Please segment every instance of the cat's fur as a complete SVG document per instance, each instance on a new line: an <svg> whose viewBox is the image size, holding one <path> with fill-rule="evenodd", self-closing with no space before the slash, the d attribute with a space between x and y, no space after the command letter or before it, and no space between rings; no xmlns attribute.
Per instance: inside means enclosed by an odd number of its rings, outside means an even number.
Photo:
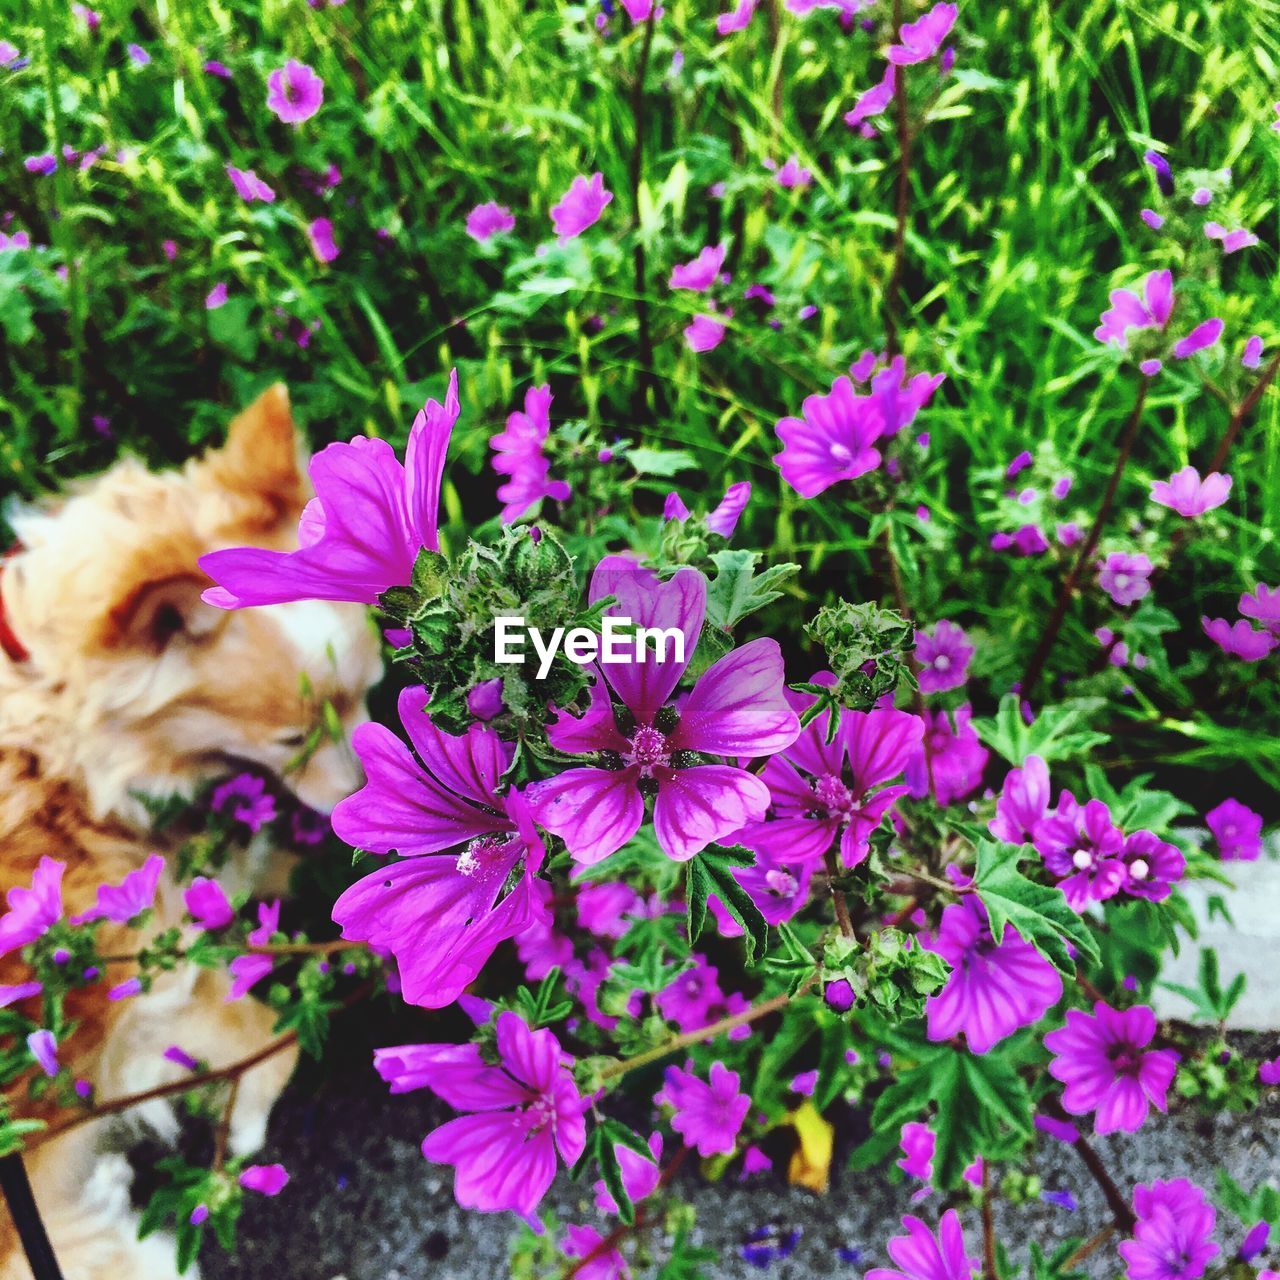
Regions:
<svg viewBox="0 0 1280 1280"><path fill-rule="evenodd" d="M291 548L307 493L286 391L276 385L231 423L226 445L172 472L153 473L129 459L46 505L12 514L20 542L0 569L0 596L9 626L29 656L18 662L0 652L0 888L28 885L41 856L64 861L63 898L68 917L93 906L99 884L118 882L166 842L151 833L143 796L190 795L208 780L248 763L273 772L304 801L325 811L359 784L358 768L347 747L329 738L294 773L288 770L325 699L350 729L364 718L364 694L381 669L377 639L362 607L314 602L226 613L201 602L200 555L239 544ZM171 1043L218 1068L244 1058L270 1041L274 1015L251 997L228 1003L226 976L184 965L141 997L108 1003L103 982L74 995L68 1013L80 1023L60 1054L102 1102L181 1077L183 1069L162 1056ZM27 1158L35 1193L67 1280L167 1280L177 1274L171 1237L136 1238L128 1164L118 1152L118 1122L101 1119L37 1147ZM241 1155L261 1145L270 1108L292 1070L293 1054L283 1051L241 1077L231 1120L228 1148ZM252 844L220 875L227 891L280 892L284 856ZM0 1210L0 1280L30 1276L6 1211ZM167 872L161 882L154 929L181 920L181 889ZM99 935L102 953L134 954L143 939L109 922ZM165 1135L176 1127L169 1105L154 1102L127 1117ZM0 984L30 976L16 954L0 958ZM18 1114L41 1114L19 1086L10 1095ZM121 964L108 975L113 984L131 975Z"/></svg>

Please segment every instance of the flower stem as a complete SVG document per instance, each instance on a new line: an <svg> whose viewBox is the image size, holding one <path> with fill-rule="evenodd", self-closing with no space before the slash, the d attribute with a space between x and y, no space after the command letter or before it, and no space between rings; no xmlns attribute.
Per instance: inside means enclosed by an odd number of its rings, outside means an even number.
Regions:
<svg viewBox="0 0 1280 1280"><path fill-rule="evenodd" d="M632 111L635 133L630 159L629 175L633 209L633 227L635 242L633 251L635 300L640 371L640 403L646 411L654 383L653 350L647 291L647 264L640 205L646 113L645 82L652 46L658 5L654 4L646 20L639 59L632 88Z"/></svg>
<svg viewBox="0 0 1280 1280"><path fill-rule="evenodd" d="M1072 598L1093 556L1111 513L1118 487L1132 451L1142 419L1150 379L1142 377L1139 383L1134 405L1122 434L1119 450L1101 502L1085 540L1060 589L1055 605L1021 681L1020 691L1024 698L1031 695L1052 652Z"/></svg>
<svg viewBox="0 0 1280 1280"><path fill-rule="evenodd" d="M982 1196L981 1215L983 1238L984 1274L987 1280L998 1280L996 1261L993 1210L993 1194L990 1183L990 1172L988 1164L984 1160L982 1170L981 1186Z"/></svg>
<svg viewBox="0 0 1280 1280"><path fill-rule="evenodd" d="M910 171L913 137L910 125L907 92L907 67L897 66L894 98L896 111L895 120L898 151L895 222L892 271L885 299L884 319L887 355L892 358L900 352L899 325L902 282L905 266L907 225L909 214L910 188ZM892 21L895 32L899 40L903 19L903 0L894 0Z"/></svg>
<svg viewBox="0 0 1280 1280"><path fill-rule="evenodd" d="M855 933L844 892L836 884L840 871L834 848L827 851L825 857L829 888L836 920L843 936L847 938L853 937Z"/></svg>
<svg viewBox="0 0 1280 1280"><path fill-rule="evenodd" d="M1131 1207L1106 1169L1101 1159L1081 1132L1072 1143L1102 1193L1112 1213L1116 1229L1127 1236L1132 1232L1136 1219ZM1048 1095L1042 1101L1043 1108L1058 1120L1074 1124L1073 1118L1069 1117L1055 1097Z"/></svg>
<svg viewBox="0 0 1280 1280"><path fill-rule="evenodd" d="M736 1014L725 1017L701 1028L675 1036L664 1042L632 1057L615 1061L601 1070L599 1078L603 1081L617 1079L632 1071L648 1065L683 1049L715 1037L787 1007L792 1001L807 993L817 981L816 973L809 977L793 996L785 993L769 998Z"/></svg>

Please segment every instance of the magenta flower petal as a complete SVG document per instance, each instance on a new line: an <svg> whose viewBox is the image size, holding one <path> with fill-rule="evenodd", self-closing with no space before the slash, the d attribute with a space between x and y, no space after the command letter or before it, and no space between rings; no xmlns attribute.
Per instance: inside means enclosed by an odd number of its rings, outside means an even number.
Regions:
<svg viewBox="0 0 1280 1280"><path fill-rule="evenodd" d="M1220 337L1224 326L1223 321L1218 318L1211 318L1200 323L1187 335L1174 344L1172 353L1175 358L1182 359L1216 344Z"/></svg>

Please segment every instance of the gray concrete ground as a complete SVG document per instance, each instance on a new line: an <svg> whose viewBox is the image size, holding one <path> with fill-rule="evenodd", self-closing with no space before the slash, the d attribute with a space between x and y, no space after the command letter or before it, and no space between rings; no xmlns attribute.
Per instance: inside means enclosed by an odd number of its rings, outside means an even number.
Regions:
<svg viewBox="0 0 1280 1280"><path fill-rule="evenodd" d="M370 1070L362 1074L354 1064L318 1091L295 1085L277 1107L264 1160L282 1160L292 1175L287 1190L274 1200L252 1199L242 1222L240 1251L232 1258L209 1246L201 1260L205 1280L487 1280L508 1275L507 1248L514 1228L510 1217L462 1213L453 1202L450 1170L427 1164L417 1150L422 1135L448 1113L425 1095L386 1096ZM775 1175L711 1186L690 1175L677 1185L698 1208L698 1240L721 1249L723 1262L705 1271L710 1280L764 1275L790 1280L812 1277L858 1277L866 1267L886 1264L884 1244L909 1206L909 1188L891 1185L882 1175L846 1172L838 1147L831 1193L823 1199L787 1186ZM1206 1116L1189 1107L1151 1119L1138 1135L1098 1139L1097 1146L1122 1188L1159 1176L1189 1176L1208 1186L1221 1167L1247 1187L1280 1179L1280 1091L1273 1091L1262 1107L1247 1115ZM997 1233L1015 1260L1024 1260L1031 1240L1046 1246L1069 1236L1089 1236L1108 1220L1102 1199L1073 1151L1042 1137L1034 1168L1048 1191L1070 1191L1080 1203L1075 1212L1048 1202L998 1207ZM801 1241L792 1256L761 1271L742 1260L740 1249L753 1229L767 1223L802 1229ZM561 1178L551 1200L562 1221L597 1222L588 1189ZM1112 1243L1085 1264L1094 1278L1121 1274ZM1225 1214L1220 1218L1219 1239L1227 1250L1237 1246L1245 1228ZM1248 1037L1251 1057L1280 1053L1280 1037ZM961 1210L971 1244L977 1252L981 1224L976 1208ZM937 1219L937 1197L914 1209L928 1220ZM860 1249L862 1261L844 1261L836 1252ZM1280 1247L1270 1265L1280 1265Z"/></svg>

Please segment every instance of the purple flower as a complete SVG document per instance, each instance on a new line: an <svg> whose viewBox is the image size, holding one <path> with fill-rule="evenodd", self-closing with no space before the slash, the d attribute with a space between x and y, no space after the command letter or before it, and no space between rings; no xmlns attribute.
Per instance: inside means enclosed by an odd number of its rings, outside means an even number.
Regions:
<svg viewBox="0 0 1280 1280"><path fill-rule="evenodd" d="M1092 1015L1076 1009L1067 1010L1065 1026L1046 1035L1043 1044L1054 1056L1048 1071L1065 1086L1061 1103L1073 1116L1095 1112L1095 1131L1101 1135L1116 1131L1136 1132L1145 1120L1151 1105L1164 1112L1168 1090L1175 1075L1178 1056L1172 1050L1147 1050L1156 1032L1155 1014L1148 1006L1137 1006L1121 1012L1099 1000Z"/></svg>
<svg viewBox="0 0 1280 1280"><path fill-rule="evenodd" d="M799 861L777 857L766 848L758 848L756 861L752 865L734 869L732 874L747 892L768 922L775 926L791 919L807 905L814 864L812 859ZM742 927L727 914L716 911L721 935L739 937ZM719 899L711 899L712 903L718 904Z"/></svg>
<svg viewBox="0 0 1280 1280"><path fill-rule="evenodd" d="M1202 628L1207 636L1227 654L1249 663L1257 662L1271 653L1278 643L1277 638L1267 631L1255 631L1245 619L1239 619L1233 625L1221 618L1212 620L1205 615L1202 619Z"/></svg>
<svg viewBox="0 0 1280 1280"><path fill-rule="evenodd" d="M750 499L752 490L750 482L742 481L730 485L726 490L723 498L716 508L707 515L704 522L708 531L728 539L733 535L738 522Z"/></svg>
<svg viewBox="0 0 1280 1280"><path fill-rule="evenodd" d="M870 396L879 406L884 425L883 435L892 435L913 422L920 409L924 407L944 380L946 375L919 373L907 378L904 359L899 355L870 379Z"/></svg>
<svg viewBox="0 0 1280 1280"><path fill-rule="evenodd" d="M275 799L266 789L266 783L262 777L248 773L241 773L221 784L211 793L210 806L217 813L228 813L233 820L245 826L249 832L255 834L279 815Z"/></svg>
<svg viewBox="0 0 1280 1280"><path fill-rule="evenodd" d="M1210 318L1200 323L1187 335L1174 344L1172 353L1175 358L1184 359L1217 343L1223 330L1224 324L1220 318Z"/></svg>
<svg viewBox="0 0 1280 1280"><path fill-rule="evenodd" d="M738 0L737 4L731 11L718 15L716 21L716 30L719 35L723 36L746 29L754 14L759 0Z"/></svg>
<svg viewBox="0 0 1280 1280"><path fill-rule="evenodd" d="M595 223L614 197L604 186L603 174L597 171L589 178L582 175L576 176L560 200L550 211L554 229L562 246Z"/></svg>
<svg viewBox="0 0 1280 1280"><path fill-rule="evenodd" d="M514 788L499 795L502 776L511 763L511 748L489 728L476 725L457 737L435 727L428 713L426 692L420 687L401 692L398 712L416 755L386 727L372 722L357 728L351 741L368 780L362 789L336 806L332 819L336 834L351 845L378 853L398 853L402 859L364 877L339 897L331 913L346 937L392 951L397 960L406 1001L432 1008L448 1005L476 978L498 943L528 927L537 910L532 884L545 853L522 797Z"/></svg>
<svg viewBox="0 0 1280 1280"><path fill-rule="evenodd" d="M662 1017L673 1023L682 1033L695 1030L709 1022L712 1009L724 1002L725 997L718 981L718 971L702 954L694 953L690 958L693 963L656 994L654 1003Z"/></svg>
<svg viewBox="0 0 1280 1280"><path fill-rule="evenodd" d="M1111 308L1101 314L1099 327L1093 332L1096 340L1127 349L1130 330L1164 329L1172 312L1174 299L1172 273L1167 269L1148 273L1142 285L1145 300L1132 291L1125 289L1113 290L1110 294Z"/></svg>
<svg viewBox="0 0 1280 1280"><path fill-rule="evenodd" d="M235 917L235 913L222 888L216 881L202 876L196 876L184 893L184 905L198 927L207 930L216 930L226 927Z"/></svg>
<svg viewBox="0 0 1280 1280"><path fill-rule="evenodd" d="M1280 1056L1274 1059L1260 1063L1258 1074L1260 1083L1267 1086L1273 1086L1280 1085Z"/></svg>
<svg viewBox="0 0 1280 1280"><path fill-rule="evenodd" d="M1125 1262L1127 1280L1197 1280L1220 1251L1211 1239L1216 1223L1216 1212L1200 1188L1184 1178L1135 1186L1133 1203L1137 1219L1132 1240L1123 1241L1117 1248Z"/></svg>
<svg viewBox="0 0 1280 1280"><path fill-rule="evenodd" d="M284 67L272 71L268 77L267 107L284 123L297 125L315 115L322 105L324 82L309 66L289 58Z"/></svg>
<svg viewBox="0 0 1280 1280"><path fill-rule="evenodd" d="M1098 584L1118 606L1126 607L1145 597L1150 591L1149 577L1153 569L1150 559L1144 554L1112 552L1099 566Z"/></svg>
<svg viewBox="0 0 1280 1280"><path fill-rule="evenodd" d="M648 1146L652 1159L648 1159L624 1145L616 1144L614 1149L620 1168L624 1189L633 1204L637 1204L649 1196L656 1189L661 1177L660 1161L663 1153L663 1135L655 1131L648 1140ZM602 1179L593 1184L596 1208L602 1213L615 1214L619 1212L618 1206Z"/></svg>
<svg viewBox="0 0 1280 1280"><path fill-rule="evenodd" d="M791 745L767 761L759 777L768 786L771 802L769 820L749 825L734 838L783 865L810 863L821 859L838 841L844 866L855 867L867 857L869 837L893 804L908 790L904 784L882 786L903 773L925 730L919 717L889 707L866 712L841 711L835 735L827 741L830 712L826 710L804 727ZM787 694L794 709L804 710L814 702L813 695Z"/></svg>
<svg viewBox="0 0 1280 1280"><path fill-rule="evenodd" d="M936 54L955 23L957 12L956 5L949 3L938 3L915 22L903 24L898 34L901 43L890 46L886 53L888 60L895 65L913 65L931 58Z"/></svg>
<svg viewBox="0 0 1280 1280"><path fill-rule="evenodd" d="M108 993L108 999L112 1001L118 1001L135 997L143 992L144 988L141 979L133 977L112 987Z"/></svg>
<svg viewBox="0 0 1280 1280"><path fill-rule="evenodd" d="M693 353L701 354L714 349L722 342L727 331L727 325L712 314L699 313L683 331L686 344Z"/></svg>
<svg viewBox="0 0 1280 1280"><path fill-rule="evenodd" d="M634 25L648 21L654 10L654 0L619 0ZM662 10L658 9L658 16L661 16Z"/></svg>
<svg viewBox="0 0 1280 1280"><path fill-rule="evenodd" d="M491 201L477 206L468 213L465 225L466 233L479 243L483 243L495 235L513 230L516 220L508 208L495 202Z"/></svg>
<svg viewBox="0 0 1280 1280"><path fill-rule="evenodd" d="M85 26L90 33L96 32L100 25L101 15L96 11L80 3L73 3L71 7L73 13Z"/></svg>
<svg viewBox="0 0 1280 1280"><path fill-rule="evenodd" d="M985 906L972 893L945 908L935 936L921 935L921 945L945 958L953 968L943 989L925 1002L928 1038L940 1042L964 1032L971 1053L983 1054L1014 1032L1039 1020L1062 996L1062 981L1056 970L1012 925L1006 925L1001 943L997 944L992 935Z"/></svg>
<svg viewBox="0 0 1280 1280"><path fill-rule="evenodd" d="M141 867L128 873L118 886L106 884L98 886L96 905L80 915L71 918L70 924L77 925L98 919L107 919L124 924L152 907L159 878L164 868L164 857L153 853Z"/></svg>
<svg viewBox="0 0 1280 1280"><path fill-rule="evenodd" d="M1022 471L1033 464L1033 456L1029 451L1024 450L1011 460L1006 469L1006 479L1012 479Z"/></svg>
<svg viewBox="0 0 1280 1280"><path fill-rule="evenodd" d="M228 80L232 78L232 73L229 67L224 63L215 59L206 60L202 65L202 70L207 74Z"/></svg>
<svg viewBox="0 0 1280 1280"><path fill-rule="evenodd" d="M1280 587L1272 588L1260 583L1255 585L1253 594L1242 594L1238 606L1239 611L1243 616L1262 622L1265 628L1274 635L1280 636Z"/></svg>
<svg viewBox="0 0 1280 1280"><path fill-rule="evenodd" d="M57 170L57 157L51 152L26 157L24 161L24 167L30 173L43 176L48 176Z"/></svg>
<svg viewBox="0 0 1280 1280"><path fill-rule="evenodd" d="M837 1012L844 1013L851 1009L856 1001L856 995L850 983L846 979L840 978L827 984L824 991L824 998L827 1004Z"/></svg>
<svg viewBox="0 0 1280 1280"><path fill-rule="evenodd" d="M802 190L806 189L811 185L813 176L811 171L801 166L797 156L794 152L782 166L778 168L775 176L777 184L784 189L795 189Z"/></svg>
<svg viewBox="0 0 1280 1280"><path fill-rule="evenodd" d="M726 253L725 245L712 245L702 249L693 261L674 266L669 282L669 287L674 290L688 290L696 292L705 292L715 283L722 269Z"/></svg>
<svg viewBox="0 0 1280 1280"><path fill-rule="evenodd" d="M897 75L896 67L891 63L886 68L884 75L878 84L865 91L857 98L852 109L844 115L844 121L849 128L863 126L865 121L881 114L887 109L895 94Z"/></svg>
<svg viewBox="0 0 1280 1280"><path fill-rule="evenodd" d="M334 239L332 221L325 216L313 220L306 228L308 242L317 261L326 264L335 260L339 255L340 251Z"/></svg>
<svg viewBox="0 0 1280 1280"><path fill-rule="evenodd" d="M606 615L630 619L635 626L667 629L663 653L648 644L642 662L602 662L592 689L591 706L579 720L563 712L547 733L553 747L571 754L596 754L598 765L572 769L530 788L530 799L540 824L564 838L575 860L594 864L625 844L641 825L646 796L653 796L656 839L667 855L683 862L713 842L764 816L771 797L764 780L728 764L698 763L700 755L747 757L770 755L791 745L799 731L799 721L785 698L782 654L775 640L757 639L717 660L697 681L678 709L669 702L698 642L706 607L706 579L698 572L683 568L665 583L624 557L603 558L592 576L590 600L612 595L619 601ZM669 654L672 627L683 637L683 661ZM615 713L610 694L623 706Z"/></svg>
<svg viewBox="0 0 1280 1280"><path fill-rule="evenodd" d="M550 464L543 451L550 430L549 409L553 398L548 384L528 389L526 393L523 411L514 411L508 416L505 431L491 437L489 442L494 454L491 464L497 474L510 478L497 489L497 497L503 502L502 521L507 525L519 519L545 498L566 502L572 494L567 482L549 479Z"/></svg>
<svg viewBox="0 0 1280 1280"><path fill-rule="evenodd" d="M200 566L217 585L203 593L207 602L226 609L307 599L342 600L373 604L387 588L408 583L420 548L438 549L437 527L440 486L449 438L459 414L456 371L451 373L444 406L430 399L412 424L403 467L386 441L358 436L349 442L330 444L312 458L309 470L316 495L304 510L299 525L300 548L292 553L246 547L216 551L201 557Z"/></svg>
<svg viewBox="0 0 1280 1280"><path fill-rule="evenodd" d="M1125 835L1111 820L1110 810L1104 802L1093 798L1081 806L1070 791L1063 790L1056 809L1036 829L1033 842L1051 873L1058 876L1069 905L1079 913L1091 903L1107 899L1119 892L1126 882L1127 870L1120 857Z"/></svg>
<svg viewBox="0 0 1280 1280"><path fill-rule="evenodd" d="M205 299L205 306L207 310L215 310L224 305L228 299L228 287L225 282L219 282L210 290Z"/></svg>
<svg viewBox="0 0 1280 1280"><path fill-rule="evenodd" d="M1160 230L1163 226L1165 222L1165 218L1155 211L1148 208L1140 209L1140 216L1145 225L1152 230Z"/></svg>
<svg viewBox="0 0 1280 1280"><path fill-rule="evenodd" d="M9 910L0 919L0 957L18 949L42 936L62 915L61 881L66 866L64 862L42 856L34 872L30 889L17 886L7 889L6 900Z"/></svg>
<svg viewBox="0 0 1280 1280"><path fill-rule="evenodd" d="M919 686L923 693L935 693L954 689L965 683L968 666L975 651L962 628L947 620L936 623L932 633L916 630L916 658L920 665Z"/></svg>
<svg viewBox="0 0 1280 1280"><path fill-rule="evenodd" d="M1205 237L1219 241L1224 254L1230 254L1245 248L1252 247L1259 243L1258 237L1249 230L1241 228L1230 231L1215 221L1211 221L1204 226Z"/></svg>
<svg viewBox="0 0 1280 1280"><path fill-rule="evenodd" d="M1198 207L1205 207L1212 202L1213 196L1212 190L1203 186L1195 188L1191 196L1191 202Z"/></svg>
<svg viewBox="0 0 1280 1280"><path fill-rule="evenodd" d="M1185 518L1194 518L1225 503L1232 488L1232 476L1211 472L1202 479L1194 466L1186 466L1170 476L1169 480L1154 482L1151 493L1152 500L1173 510Z"/></svg>
<svg viewBox="0 0 1280 1280"><path fill-rule="evenodd" d="M907 1122L901 1127L900 1144L903 1156L894 1163L909 1176L930 1183L933 1175L932 1163L936 1145L936 1136L927 1125L917 1122Z"/></svg>
<svg viewBox="0 0 1280 1280"><path fill-rule="evenodd" d="M201 1203L194 1208L189 1215L188 1220L191 1226L199 1226L209 1219L210 1211L207 1205Z"/></svg>
<svg viewBox="0 0 1280 1280"><path fill-rule="evenodd" d="M43 991L43 984L37 981L29 981L15 984L0 984L0 1009L7 1008L11 1005L39 994Z"/></svg>
<svg viewBox="0 0 1280 1280"><path fill-rule="evenodd" d="M8 68L20 59L22 53L17 46L7 39L0 39L0 67ZM749 4L751 0L746 0Z"/></svg>
<svg viewBox="0 0 1280 1280"><path fill-rule="evenodd" d="M731 1155L735 1149L737 1136L751 1106L750 1096L740 1091L740 1077L718 1060L711 1065L708 1081L704 1081L688 1070L670 1066L665 1070L663 1087L654 1101L673 1107L672 1127L700 1156Z"/></svg>
<svg viewBox="0 0 1280 1280"><path fill-rule="evenodd" d="M238 195L246 202L260 201L270 203L275 200L275 191L259 178L253 170L242 170L227 164L226 172Z"/></svg>
<svg viewBox="0 0 1280 1280"><path fill-rule="evenodd" d="M57 1053L57 1040L53 1033L46 1029L40 1029L27 1036L26 1043L30 1053L47 1077L53 1078L58 1075L60 1068Z"/></svg>
<svg viewBox="0 0 1280 1280"><path fill-rule="evenodd" d="M150 54L143 48L139 45L135 43L130 43L126 46L126 50L133 63L138 66L147 66L152 60Z"/></svg>
<svg viewBox="0 0 1280 1280"><path fill-rule="evenodd" d="M902 1224L907 1234L888 1241L887 1251L896 1268L873 1268L865 1272L864 1280L969 1280L978 1268L978 1261L966 1255L963 1235L958 1215L953 1208L942 1215L936 1239L920 1219L909 1215L903 1217Z"/></svg>
<svg viewBox="0 0 1280 1280"><path fill-rule="evenodd" d="M598 1229L586 1224L565 1223L560 1240L560 1250L567 1261L580 1260L576 1266L570 1265L565 1272L583 1280L628 1280L631 1274L624 1257L615 1244L608 1242Z"/></svg>
<svg viewBox="0 0 1280 1280"><path fill-rule="evenodd" d="M877 397L858 394L848 376L836 378L829 394L807 396L802 405L802 417L783 417L777 424L775 430L785 448L773 458L784 479L802 498L812 498L840 480L854 479L879 466L882 456L873 444L887 432L883 409Z"/></svg>
<svg viewBox="0 0 1280 1280"><path fill-rule="evenodd" d="M163 1052L162 1056L168 1061L172 1062L191 1072L197 1072L200 1068L200 1061L177 1045L169 1045Z"/></svg>
<svg viewBox="0 0 1280 1280"><path fill-rule="evenodd" d="M1158 153L1149 149L1144 155L1143 160L1154 169L1158 190L1167 197L1174 195L1175 186L1172 171L1166 159Z"/></svg>
<svg viewBox="0 0 1280 1280"><path fill-rule="evenodd" d="M467 694L467 711L478 720L485 721L493 719L504 710L503 691L503 681L500 677L481 682L472 688Z"/></svg>
<svg viewBox="0 0 1280 1280"><path fill-rule="evenodd" d="M250 1165L241 1172L238 1178L239 1185L243 1188L267 1196L274 1196L280 1193L289 1181L289 1175L283 1165L277 1163L268 1165Z"/></svg>
<svg viewBox="0 0 1280 1280"><path fill-rule="evenodd" d="M1260 857L1262 850L1261 834L1262 826L1262 816L1234 798L1228 798L1206 814L1206 823L1218 844L1223 860L1255 861Z"/></svg>
<svg viewBox="0 0 1280 1280"><path fill-rule="evenodd" d="M392 1080L395 1092L426 1086L456 1110L469 1112L433 1130L421 1144L426 1159L456 1166L455 1197L460 1206L485 1212L512 1211L529 1220L556 1176L557 1154L570 1166L585 1149L584 1101L575 1086L568 1059L551 1030L532 1031L513 1011L502 1011L495 1024L499 1065L485 1064L476 1045L412 1045L376 1051L375 1065L384 1079Z"/></svg>
<svg viewBox="0 0 1280 1280"><path fill-rule="evenodd" d="M663 515L664 522L676 521L682 522L688 519L691 513L684 501L676 491L670 491L664 500Z"/></svg>
<svg viewBox="0 0 1280 1280"><path fill-rule="evenodd" d="M1050 780L1046 762L1037 755L1029 755L1021 767L1012 769L1006 776L996 807L995 815L988 825L990 832L1002 841L1016 845L1033 842L1035 833L1048 812L1050 797Z"/></svg>
<svg viewBox="0 0 1280 1280"><path fill-rule="evenodd" d="M1121 849L1120 858L1126 869L1126 878L1122 887L1129 895L1160 902L1169 896L1172 884L1181 879L1185 871L1185 859L1180 850L1146 830L1138 830L1127 836Z"/></svg>
<svg viewBox="0 0 1280 1280"><path fill-rule="evenodd" d="M1270 1222L1263 1220L1255 1224L1245 1236L1237 1252L1237 1257L1243 1262L1252 1262L1266 1249L1270 1234Z"/></svg>
<svg viewBox="0 0 1280 1280"><path fill-rule="evenodd" d="M1255 369L1259 367L1264 348L1263 340L1257 335L1251 335L1246 341L1244 351L1241 358L1241 365L1246 368Z"/></svg>
<svg viewBox="0 0 1280 1280"><path fill-rule="evenodd" d="M928 715L925 736L908 761L904 774L912 797L921 798L931 793L939 805L946 806L969 795L980 783L989 753L982 745L971 723L972 707L966 702L954 712L954 728L947 712L941 709Z"/></svg>

